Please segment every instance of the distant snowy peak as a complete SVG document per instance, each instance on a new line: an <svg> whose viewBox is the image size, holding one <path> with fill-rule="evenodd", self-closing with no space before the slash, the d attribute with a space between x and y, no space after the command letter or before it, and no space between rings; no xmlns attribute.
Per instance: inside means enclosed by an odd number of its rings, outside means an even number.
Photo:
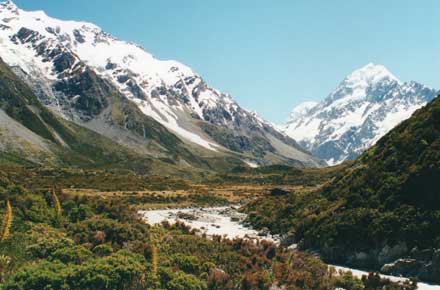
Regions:
<svg viewBox="0 0 440 290"><path fill-rule="evenodd" d="M370 63L365 66L355 71L346 77L330 95L325 100L326 104L334 103L336 105L346 102L355 101L366 97L371 90L400 85L402 84L400 80L387 70L386 66Z"/></svg>
<svg viewBox="0 0 440 290"><path fill-rule="evenodd" d="M306 115L315 107L320 103L312 101L307 101L302 103L301 103L294 108L290 114L289 119L290 123L291 122L301 117Z"/></svg>
<svg viewBox="0 0 440 290"><path fill-rule="evenodd" d="M402 82L383 66L370 63L347 76L328 97L318 104L302 104L294 109L288 122L282 127L282 131L299 142L316 156L325 160L331 165L336 164L348 159L353 159L375 143L385 134L402 121L410 117L413 112L424 105L436 96L435 90L416 82Z"/></svg>
<svg viewBox="0 0 440 290"><path fill-rule="evenodd" d="M349 75L344 79L343 83L348 84L360 85L369 86L377 84L377 83L386 81L390 82L395 81L401 84L401 81L390 72L385 66L370 63L365 66L355 71Z"/></svg>

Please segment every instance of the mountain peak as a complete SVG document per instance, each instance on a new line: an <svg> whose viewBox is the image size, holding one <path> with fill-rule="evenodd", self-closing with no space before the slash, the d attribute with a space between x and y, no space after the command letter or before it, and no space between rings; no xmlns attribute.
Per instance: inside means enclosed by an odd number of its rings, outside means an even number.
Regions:
<svg viewBox="0 0 440 290"><path fill-rule="evenodd" d="M68 37L75 38L74 31L86 30L90 32L97 33L101 32L102 29L91 23L80 21L71 21L61 20L48 16L43 10L27 11L21 9L11 0L4 1L0 0L0 23L1 23L7 26L16 34L21 28L26 28L37 32L45 37L56 37L62 34L68 41Z"/></svg>
<svg viewBox="0 0 440 290"><path fill-rule="evenodd" d="M0 5L4 8L11 10L13 10L17 9L17 7L13 1L11 0L8 0L0 2Z"/></svg>
<svg viewBox="0 0 440 290"><path fill-rule="evenodd" d="M305 115L313 108L319 104L318 102L312 101L306 101L299 104L295 107L294 108L290 114L289 122L290 121L292 121Z"/></svg>
<svg viewBox="0 0 440 290"><path fill-rule="evenodd" d="M368 85L375 84L383 80L395 81L400 83L400 80L395 76L383 65L379 64L370 63L361 68L356 70L349 75L345 78L344 83L358 84L361 83Z"/></svg>
<svg viewBox="0 0 440 290"><path fill-rule="evenodd" d="M402 83L383 65L370 63L355 71L345 78L333 92L323 101L311 109L307 103L297 106L293 111L290 119L285 125L280 127L283 132L297 141L316 156L325 160L331 165L336 164L348 159L352 159L371 146L391 129L402 121L410 117L413 112L424 105L435 97L436 91L416 82Z"/></svg>
<svg viewBox="0 0 440 290"><path fill-rule="evenodd" d="M19 13L19 9L15 3L11 0L3 1L0 0L0 10L7 11L7 13L12 14L18 15Z"/></svg>

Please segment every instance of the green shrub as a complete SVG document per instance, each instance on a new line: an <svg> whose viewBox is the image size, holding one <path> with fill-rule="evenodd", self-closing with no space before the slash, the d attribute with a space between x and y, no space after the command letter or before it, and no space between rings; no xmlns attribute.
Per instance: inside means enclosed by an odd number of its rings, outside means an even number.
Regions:
<svg viewBox="0 0 440 290"><path fill-rule="evenodd" d="M102 244L95 246L92 251L96 255L102 257L110 255L112 252L113 254L113 249L111 245L109 244Z"/></svg>
<svg viewBox="0 0 440 290"><path fill-rule="evenodd" d="M93 258L93 253L85 248L81 246L75 245L76 246L72 246L63 248L59 248L49 255L49 260L58 260L66 264L69 263L80 264L88 260Z"/></svg>
<svg viewBox="0 0 440 290"><path fill-rule="evenodd" d="M205 290L207 289L207 285L203 282L196 278L195 276L186 274L181 272L178 272L166 285L166 289L173 290Z"/></svg>

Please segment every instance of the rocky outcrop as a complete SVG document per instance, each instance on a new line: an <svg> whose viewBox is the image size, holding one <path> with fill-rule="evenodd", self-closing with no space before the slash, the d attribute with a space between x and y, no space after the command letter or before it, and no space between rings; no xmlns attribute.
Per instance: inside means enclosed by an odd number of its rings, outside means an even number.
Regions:
<svg viewBox="0 0 440 290"><path fill-rule="evenodd" d="M373 269L387 275L409 277L416 277L423 281L438 283L440 282L440 249L435 249L431 248L420 250L416 247L409 251L405 243L399 243L392 246L386 245L380 249L371 249L366 251L349 254L345 253L346 260L342 251L338 255L339 259L338 262L354 268L369 269ZM323 259L330 261L335 261L336 256L328 249L324 249L321 252Z"/></svg>
<svg viewBox="0 0 440 290"><path fill-rule="evenodd" d="M97 76L94 72L86 68L83 72L75 74L69 78L62 79L56 82L53 87L56 91L61 92L69 101L72 107L77 113L80 119L87 121L98 115L109 105L110 101L109 101L115 93L114 89L108 84Z"/></svg>
<svg viewBox="0 0 440 290"><path fill-rule="evenodd" d="M396 260L391 263L386 264L381 267L381 272L391 275L401 275L407 277L419 277L421 280L438 283L440 282L440 249L432 249L418 250L415 248L410 253L407 258L401 258Z"/></svg>

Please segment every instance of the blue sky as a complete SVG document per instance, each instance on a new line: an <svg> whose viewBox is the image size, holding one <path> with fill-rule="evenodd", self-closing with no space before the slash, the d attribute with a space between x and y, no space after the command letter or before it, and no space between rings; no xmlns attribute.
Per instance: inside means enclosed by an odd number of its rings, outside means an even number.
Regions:
<svg viewBox="0 0 440 290"><path fill-rule="evenodd" d="M285 120L294 105L307 100L320 100L326 97L348 73L370 62L383 64L402 81L415 80L440 89L440 0L371 0L367 1L337 0L330 1L306 0L301 1L289 0L131 0L14 0L18 6L27 10L45 10L48 15L58 18L91 21L116 37L141 44L151 53L161 59L175 59L191 67L208 81L211 86L231 94L244 107L256 111L269 120L278 123Z"/></svg>

